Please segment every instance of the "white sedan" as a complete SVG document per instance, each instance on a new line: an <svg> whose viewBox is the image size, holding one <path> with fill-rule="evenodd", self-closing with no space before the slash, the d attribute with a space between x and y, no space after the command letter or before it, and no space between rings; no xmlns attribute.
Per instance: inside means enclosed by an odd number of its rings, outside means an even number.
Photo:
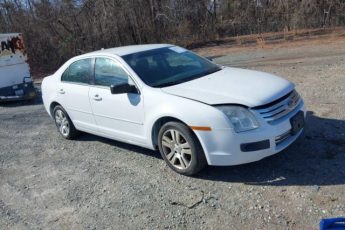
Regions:
<svg viewBox="0 0 345 230"><path fill-rule="evenodd" d="M59 131L64 138L69 139L75 138L80 130L82 131L159 151L169 167L179 173L186 175L194 175L206 165L237 165L257 161L281 151L295 141L303 131L305 118L305 110L304 103L291 82L270 74L254 71L220 66L190 51L174 45L157 44L131 46L102 50L75 57L66 62L56 73L44 79L42 85L42 93L45 108L54 120Z"/></svg>

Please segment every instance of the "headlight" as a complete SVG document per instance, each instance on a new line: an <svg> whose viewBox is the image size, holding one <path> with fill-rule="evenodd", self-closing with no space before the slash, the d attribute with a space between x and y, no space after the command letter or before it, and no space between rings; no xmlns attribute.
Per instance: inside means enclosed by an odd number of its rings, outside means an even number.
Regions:
<svg viewBox="0 0 345 230"><path fill-rule="evenodd" d="M248 109L238 106L215 106L220 110L228 117L232 124L236 132L242 132L255 129L259 127L259 124L255 117Z"/></svg>

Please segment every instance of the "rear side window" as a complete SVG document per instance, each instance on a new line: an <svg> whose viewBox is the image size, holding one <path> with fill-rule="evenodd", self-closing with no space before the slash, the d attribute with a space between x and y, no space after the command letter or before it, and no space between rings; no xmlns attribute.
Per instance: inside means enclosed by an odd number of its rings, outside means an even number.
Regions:
<svg viewBox="0 0 345 230"><path fill-rule="evenodd" d="M128 81L128 75L123 69L120 65L120 64L110 59L106 58L98 58L96 59L95 68L95 85L103 86L118 85L116 84L127 83Z"/></svg>
<svg viewBox="0 0 345 230"><path fill-rule="evenodd" d="M71 64L68 68L63 74L61 80L65 82L83 83L88 84L89 82L91 66L91 59L84 59L75 62Z"/></svg>

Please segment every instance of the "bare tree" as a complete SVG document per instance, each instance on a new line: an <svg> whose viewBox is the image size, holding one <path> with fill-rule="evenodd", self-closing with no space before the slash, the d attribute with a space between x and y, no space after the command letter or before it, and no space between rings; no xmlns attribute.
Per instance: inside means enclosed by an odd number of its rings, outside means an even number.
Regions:
<svg viewBox="0 0 345 230"><path fill-rule="evenodd" d="M180 44L187 46L216 39L220 36L229 36L276 31L290 30L300 28L310 28L334 26L343 26L345 22L345 0L200 0L62 0L0 0L0 33L9 32L23 32L28 46L30 62L35 69L50 70L56 68L69 58L75 55L97 49L132 44L163 42Z"/></svg>

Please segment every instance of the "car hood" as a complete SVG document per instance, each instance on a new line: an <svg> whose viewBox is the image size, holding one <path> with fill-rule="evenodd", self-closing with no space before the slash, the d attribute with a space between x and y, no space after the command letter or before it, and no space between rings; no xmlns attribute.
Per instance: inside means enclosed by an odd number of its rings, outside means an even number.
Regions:
<svg viewBox="0 0 345 230"><path fill-rule="evenodd" d="M267 104L287 94L293 90L294 86L291 82L271 74L256 71L234 68L226 67L221 70L212 74L197 79L173 86L162 88L162 91L170 94L194 100L213 105L220 104L239 104L251 107Z"/></svg>

